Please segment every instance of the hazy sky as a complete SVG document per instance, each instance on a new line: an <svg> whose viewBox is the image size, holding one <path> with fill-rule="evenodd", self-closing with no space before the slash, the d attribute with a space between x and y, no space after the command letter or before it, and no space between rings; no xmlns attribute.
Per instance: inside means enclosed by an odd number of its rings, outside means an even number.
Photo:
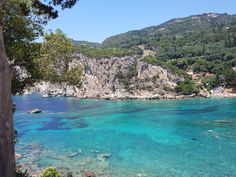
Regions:
<svg viewBox="0 0 236 177"><path fill-rule="evenodd" d="M121 33L150 26L157 25L173 18L212 12L223 13L236 14L236 0L80 0L78 4L74 8L60 12L58 19L50 21L46 29L53 29L60 28L71 38L78 40L86 40L90 41L101 42L109 36Z"/></svg>

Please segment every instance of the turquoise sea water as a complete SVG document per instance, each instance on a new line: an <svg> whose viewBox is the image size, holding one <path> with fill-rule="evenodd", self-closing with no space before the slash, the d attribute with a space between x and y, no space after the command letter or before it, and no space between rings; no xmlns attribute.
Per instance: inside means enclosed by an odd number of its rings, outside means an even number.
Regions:
<svg viewBox="0 0 236 177"><path fill-rule="evenodd" d="M134 100L124 101L82 100L75 98L64 98L60 97L45 99L41 98L35 94L34 96L17 96L13 98L17 106L17 111L15 114L15 126L18 131L18 142L16 148L17 153L23 154L23 158L17 162L23 164L28 164L33 170L39 168L50 166L60 166L67 167L75 173L81 170L89 170L94 171L99 176L104 176L109 174L114 177L133 177L137 176L160 177L236 177L236 99L202 99L150 101ZM27 111L33 108L38 108L44 111L40 114L27 114ZM105 159L99 159L99 155L109 153L112 157Z"/></svg>

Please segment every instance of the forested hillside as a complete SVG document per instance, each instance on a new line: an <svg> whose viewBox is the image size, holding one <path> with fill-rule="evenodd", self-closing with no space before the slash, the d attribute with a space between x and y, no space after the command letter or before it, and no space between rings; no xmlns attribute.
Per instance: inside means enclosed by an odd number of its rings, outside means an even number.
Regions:
<svg viewBox="0 0 236 177"><path fill-rule="evenodd" d="M72 39L73 44L76 46L85 45L96 48L101 47L101 44L96 42L82 41L74 40Z"/></svg>
<svg viewBox="0 0 236 177"><path fill-rule="evenodd" d="M143 60L155 64L162 65L178 73L188 73L196 82L199 87L204 87L209 90L215 87L220 86L234 87L236 84L236 74L235 70L236 60L236 15L210 13L208 14L196 15L184 18L176 18L157 26L148 27L141 30L137 30L114 36L108 38L102 43L103 47L115 47L133 49L139 48L143 50L143 54L149 52L149 56L146 54Z"/></svg>

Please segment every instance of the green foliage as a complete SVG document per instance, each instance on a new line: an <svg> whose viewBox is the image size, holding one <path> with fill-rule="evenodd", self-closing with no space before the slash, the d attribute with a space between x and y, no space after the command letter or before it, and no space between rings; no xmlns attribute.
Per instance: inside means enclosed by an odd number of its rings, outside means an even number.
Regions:
<svg viewBox="0 0 236 177"><path fill-rule="evenodd" d="M136 64L134 64L130 66L127 72L118 71L117 75L116 76L119 80L124 86L128 91L130 88L130 83L131 79L137 76L138 74L137 68Z"/></svg>
<svg viewBox="0 0 236 177"><path fill-rule="evenodd" d="M191 69L196 74L208 73L218 75L217 77L220 78L220 81L215 81L216 77L214 77L203 80L203 85L207 84L208 88L216 87L220 85L234 86L234 80L232 68L236 66L236 15L220 14L203 14L201 15L196 15L184 18L174 19L160 25L146 28L140 30L132 31L111 37L105 40L102 45L105 47L122 47L130 49L142 44L147 49L153 50L156 54L155 58L151 57L147 57L143 59L144 61L161 66L179 75L185 75L186 71ZM231 71L226 73L225 70ZM209 80L209 84L205 83Z"/></svg>
<svg viewBox="0 0 236 177"><path fill-rule="evenodd" d="M179 82L175 88L175 91L178 93L185 95L197 94L199 91L197 87L193 81L189 79L185 79L184 81Z"/></svg>
<svg viewBox="0 0 236 177"><path fill-rule="evenodd" d="M81 87L82 83L82 79L83 71L82 67L74 67L76 68L69 69L66 73L66 81L68 85L71 85L79 87L77 88Z"/></svg>
<svg viewBox="0 0 236 177"><path fill-rule="evenodd" d="M221 81L220 77L218 73L217 75L205 77L202 81L203 86L209 91L216 87L217 87L222 83L222 79Z"/></svg>
<svg viewBox="0 0 236 177"><path fill-rule="evenodd" d="M36 40L43 35L43 28L49 19L58 17L58 11L59 7L63 8L61 9L70 8L74 6L78 0L65 0L61 1L55 0L42 1L36 0L33 1L29 0L7 0L3 2L3 6L2 15L4 24L3 27L4 42L6 50L6 52L12 66L10 67L19 66L27 70L28 74L28 78L21 78L15 73L12 83L12 94L21 93L23 89L27 86L32 84L39 79L39 74L37 69L34 64L33 60L38 57L40 48L40 44L37 43Z"/></svg>
<svg viewBox="0 0 236 177"><path fill-rule="evenodd" d="M45 169L41 176L39 177L63 177L61 175L55 167L50 167L46 169Z"/></svg>
<svg viewBox="0 0 236 177"><path fill-rule="evenodd" d="M162 48L161 51L165 51L168 47L169 53L165 53L174 58L185 53L186 52L190 54L197 55L204 52L204 45L200 45L203 43L214 43L223 40L223 45L226 38L231 43L233 43L235 35L234 27L236 19L236 15L218 14L217 13L218 17L216 18L209 17L210 14L204 14L200 15L196 15L184 18L174 19L160 25L148 27L140 30L136 30L110 37L105 40L102 44L105 47L123 47L128 48L139 45L145 45L146 48L153 49L158 49ZM177 53L178 48L182 48L182 52L178 52ZM187 51L192 48L191 53ZM173 56L171 52L176 52L175 54ZM192 44L195 44L193 49ZM231 28L225 28L229 26Z"/></svg>
<svg viewBox="0 0 236 177"><path fill-rule="evenodd" d="M232 69L227 69L225 70L224 70L223 74L224 80L226 84L226 86L231 87L236 87L236 71L235 71Z"/></svg>
<svg viewBox="0 0 236 177"><path fill-rule="evenodd" d="M132 50L119 48L94 48L90 47L87 45L79 45L81 46L77 46L77 51L88 57L93 58L99 59L102 58L121 57L128 56L135 54L134 53Z"/></svg>
<svg viewBox="0 0 236 177"><path fill-rule="evenodd" d="M96 42L82 41L77 41L72 39L72 41L75 47L80 47L82 45L86 45L94 48L98 48L101 47L101 44Z"/></svg>
<svg viewBox="0 0 236 177"><path fill-rule="evenodd" d="M44 41L40 50L40 56L36 59L34 61L38 68L40 74L43 79L48 80L52 82L60 82L65 81L66 77L66 73L69 67L69 62L73 61L72 60L72 55L74 51L74 49L72 41L66 37L64 33L59 29L57 29L54 34L53 32L44 35Z"/></svg>
<svg viewBox="0 0 236 177"><path fill-rule="evenodd" d="M143 54L143 49L142 49L139 47L132 47L131 49L135 55L142 56Z"/></svg>
<svg viewBox="0 0 236 177"><path fill-rule="evenodd" d="M173 73L178 75L181 76L185 75L184 72L183 72L175 66L170 62L165 62L157 59L151 56L147 56L143 58L142 61L149 63L153 65L161 66L163 68L168 70Z"/></svg>
<svg viewBox="0 0 236 177"><path fill-rule="evenodd" d="M15 1L14 3L9 3L11 2L5 0L2 13L4 23L3 32L5 44L6 52L9 59L12 67L17 65L26 69L29 74L29 78L20 79L18 75L14 75L12 86L12 93L14 94L18 92L21 92L24 87L34 82L38 78L38 74L34 64L33 63L34 58L38 57L40 48L40 44L39 44L34 41L43 34L43 29L44 21L41 17L34 14L32 9L27 9L31 12L26 15L22 12L22 8L23 4L19 1Z"/></svg>

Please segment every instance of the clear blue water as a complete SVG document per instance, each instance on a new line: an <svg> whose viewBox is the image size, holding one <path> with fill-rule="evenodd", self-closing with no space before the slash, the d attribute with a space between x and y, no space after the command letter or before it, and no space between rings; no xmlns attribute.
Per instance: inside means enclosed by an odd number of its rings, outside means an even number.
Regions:
<svg viewBox="0 0 236 177"><path fill-rule="evenodd" d="M47 99L40 98L40 96L35 95L31 96L17 96L13 98L17 106L17 111L15 114L15 126L18 131L18 137L19 141L16 147L17 152L23 154L23 158L17 162L23 164L28 164L33 169L42 168L48 166L62 166L70 168L74 172L78 171L82 169L95 171L98 175L104 173L109 173L116 177L131 176L166 177L232 177L236 176L236 99L203 99L148 101L136 100L124 101L82 100L75 98L65 98L59 97ZM104 161L99 161L98 156L104 153L110 153L112 156ZM40 114L27 114L27 111L33 108L38 108L44 112Z"/></svg>

